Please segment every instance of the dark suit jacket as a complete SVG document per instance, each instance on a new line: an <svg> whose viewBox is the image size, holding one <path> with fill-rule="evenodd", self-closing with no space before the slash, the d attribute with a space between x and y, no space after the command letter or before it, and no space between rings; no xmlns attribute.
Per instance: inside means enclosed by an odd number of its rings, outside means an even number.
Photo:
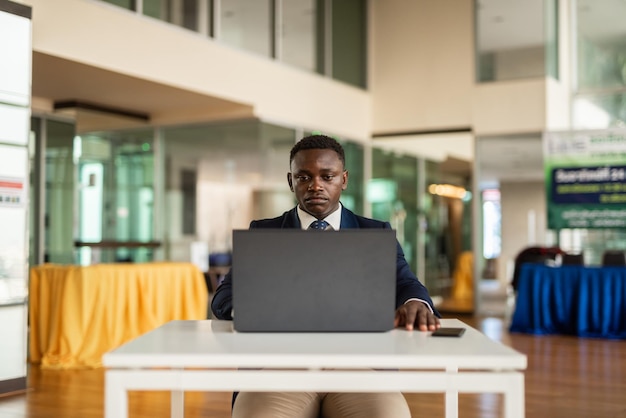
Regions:
<svg viewBox="0 0 626 418"><path fill-rule="evenodd" d="M399 243L397 247L396 274L397 281L396 290L396 308L411 298L418 298L428 303L436 314L440 316L435 309L427 290L417 278L410 268ZM232 303L232 272L228 272L222 283L217 289L211 304L211 308L215 317L219 319L231 319ZM390 223L371 219L360 216L343 207L341 217L340 229L355 228L380 228L391 229ZM276 218L251 221L250 228L301 228L296 208L293 209Z"/></svg>

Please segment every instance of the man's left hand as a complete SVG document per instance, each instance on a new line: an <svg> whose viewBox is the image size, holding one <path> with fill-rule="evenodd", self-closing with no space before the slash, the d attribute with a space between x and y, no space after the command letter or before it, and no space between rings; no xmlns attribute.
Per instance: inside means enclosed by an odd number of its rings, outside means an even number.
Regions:
<svg viewBox="0 0 626 418"><path fill-rule="evenodd" d="M421 331L434 331L440 327L440 320L431 311L427 305L423 302L415 300L412 300L399 307L396 311L394 325L396 327L403 327L409 330L413 330L415 326Z"/></svg>

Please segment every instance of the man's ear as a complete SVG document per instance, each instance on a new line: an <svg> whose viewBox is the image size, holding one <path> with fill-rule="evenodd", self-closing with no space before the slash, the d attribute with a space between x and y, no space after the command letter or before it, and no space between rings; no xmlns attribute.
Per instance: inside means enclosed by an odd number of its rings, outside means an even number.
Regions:
<svg viewBox="0 0 626 418"><path fill-rule="evenodd" d="M342 186L342 190L346 190L347 189L348 181L348 171L346 170L344 170L342 174L342 182L343 182Z"/></svg>
<svg viewBox="0 0 626 418"><path fill-rule="evenodd" d="M287 173L287 178L290 190L292 191L290 192L294 192L292 180L292 176L290 172Z"/></svg>

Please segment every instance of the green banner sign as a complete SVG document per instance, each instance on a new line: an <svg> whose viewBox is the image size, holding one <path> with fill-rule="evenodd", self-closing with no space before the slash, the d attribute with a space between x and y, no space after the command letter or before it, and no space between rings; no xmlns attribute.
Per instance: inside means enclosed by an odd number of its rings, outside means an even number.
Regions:
<svg viewBox="0 0 626 418"><path fill-rule="evenodd" d="M547 200L547 224L549 229L580 228L598 229L603 228L626 228L626 130L618 131L590 131L552 132L544 134L544 160Z"/></svg>

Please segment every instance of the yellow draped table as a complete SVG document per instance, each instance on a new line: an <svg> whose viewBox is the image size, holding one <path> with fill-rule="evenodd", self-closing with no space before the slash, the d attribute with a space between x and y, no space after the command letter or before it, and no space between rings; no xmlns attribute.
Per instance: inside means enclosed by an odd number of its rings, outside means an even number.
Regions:
<svg viewBox="0 0 626 418"><path fill-rule="evenodd" d="M30 276L30 321L29 362L51 369L90 368L100 367L102 355L124 343L169 321L181 319L206 319L208 298L206 283L202 272L192 263L157 262L141 264L100 264L87 267L46 264L32 268Z"/></svg>

